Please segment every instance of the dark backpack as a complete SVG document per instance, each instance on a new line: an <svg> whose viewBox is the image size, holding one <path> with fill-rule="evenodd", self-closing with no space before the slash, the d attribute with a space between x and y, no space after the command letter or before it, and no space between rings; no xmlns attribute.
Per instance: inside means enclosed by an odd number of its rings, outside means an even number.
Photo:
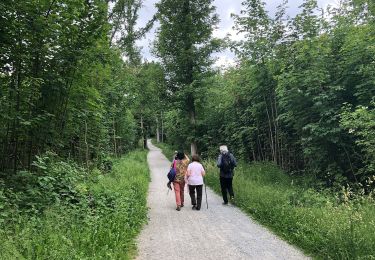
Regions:
<svg viewBox="0 0 375 260"><path fill-rule="evenodd" d="M167 175L168 178L170 182L173 182L175 180L176 174L175 163L176 165L175 161L174 161Z"/></svg>
<svg viewBox="0 0 375 260"><path fill-rule="evenodd" d="M221 155L223 156L222 157L221 168L224 173L230 173L233 169L233 164L230 156L229 153L225 153Z"/></svg>

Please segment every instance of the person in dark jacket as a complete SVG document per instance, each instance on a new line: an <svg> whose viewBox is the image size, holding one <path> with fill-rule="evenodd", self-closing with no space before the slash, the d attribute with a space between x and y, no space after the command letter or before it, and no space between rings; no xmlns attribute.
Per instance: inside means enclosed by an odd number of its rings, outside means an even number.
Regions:
<svg viewBox="0 0 375 260"><path fill-rule="evenodd" d="M228 198L227 193L229 193L230 199L233 203L234 201L234 194L232 184L232 182L234 174L234 169L237 165L236 159L235 158L232 153L229 152L227 147L226 145L222 145L221 147L220 145L220 153L218 157L217 163L217 167L220 168L220 180L221 190L223 198L223 204L226 205L228 204Z"/></svg>

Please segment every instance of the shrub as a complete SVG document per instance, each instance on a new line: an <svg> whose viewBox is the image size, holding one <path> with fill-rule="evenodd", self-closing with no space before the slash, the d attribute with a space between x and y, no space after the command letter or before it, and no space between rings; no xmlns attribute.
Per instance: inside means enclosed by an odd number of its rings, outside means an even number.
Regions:
<svg viewBox="0 0 375 260"><path fill-rule="evenodd" d="M0 222L0 259L130 259L135 253L135 239L147 217L146 197L149 180L148 167L146 161L146 152L138 152L129 153L125 158L114 161L113 169L110 173L103 175L96 169L90 178L86 178L86 173L77 173L79 177L69 177L69 174L63 174L67 169L73 172L81 168L58 161L39 160L39 169L34 177L38 180L39 176L51 176L55 179L48 178L43 184L43 192L60 194L54 204L51 200L45 200L44 194L40 194L35 198L41 198L40 203L44 209L36 215L29 211L19 215L7 216L8 220L6 224ZM66 195L67 186L73 192L74 198L79 198L76 202ZM42 204L41 201L50 203L48 207ZM61 178L68 176L67 181ZM58 185L57 180L63 181ZM35 181L38 187L39 182Z"/></svg>

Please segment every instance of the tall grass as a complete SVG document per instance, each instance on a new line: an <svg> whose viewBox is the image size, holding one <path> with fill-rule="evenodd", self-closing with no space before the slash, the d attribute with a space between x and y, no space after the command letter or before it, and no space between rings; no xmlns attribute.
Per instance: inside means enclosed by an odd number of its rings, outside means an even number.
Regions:
<svg viewBox="0 0 375 260"><path fill-rule="evenodd" d="M298 246L308 254L320 259L375 259L375 203L370 197L361 197L356 199L348 200L348 190L344 190L342 194L334 194L327 192L318 192L301 184L302 182L287 175L272 164L258 163L250 165L241 165L237 168L233 181L233 185L235 193L236 205L255 219L269 228L289 242ZM207 164L207 182L218 194L220 190L218 171L213 161Z"/></svg>
<svg viewBox="0 0 375 260"><path fill-rule="evenodd" d="M136 248L135 239L146 219L147 210L146 205L146 196L149 180L149 176L145 151L136 151L115 162L112 172L105 175L97 174L87 182L79 184L82 193L86 195L85 199L75 204L56 204L50 207L41 216L31 215L13 216L11 220L3 223L0 227L0 259L130 259L134 256Z"/></svg>

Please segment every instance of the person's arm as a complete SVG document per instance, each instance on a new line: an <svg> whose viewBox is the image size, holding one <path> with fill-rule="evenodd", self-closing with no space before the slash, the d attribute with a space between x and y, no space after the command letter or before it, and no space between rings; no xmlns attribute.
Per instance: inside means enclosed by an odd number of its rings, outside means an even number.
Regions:
<svg viewBox="0 0 375 260"><path fill-rule="evenodd" d="M201 174L203 176L205 176L206 173L202 165Z"/></svg>
<svg viewBox="0 0 375 260"><path fill-rule="evenodd" d="M173 160L170 168L174 168L175 160Z"/></svg>
<svg viewBox="0 0 375 260"><path fill-rule="evenodd" d="M186 178L188 178L191 174L191 169L190 165L189 165L186 172Z"/></svg>
<svg viewBox="0 0 375 260"><path fill-rule="evenodd" d="M230 154L232 162L235 168L237 165L237 163L235 157L234 158L233 154Z"/></svg>
<svg viewBox="0 0 375 260"><path fill-rule="evenodd" d="M222 158L222 154L219 154L217 162L217 167L221 168L219 167L221 167Z"/></svg>

